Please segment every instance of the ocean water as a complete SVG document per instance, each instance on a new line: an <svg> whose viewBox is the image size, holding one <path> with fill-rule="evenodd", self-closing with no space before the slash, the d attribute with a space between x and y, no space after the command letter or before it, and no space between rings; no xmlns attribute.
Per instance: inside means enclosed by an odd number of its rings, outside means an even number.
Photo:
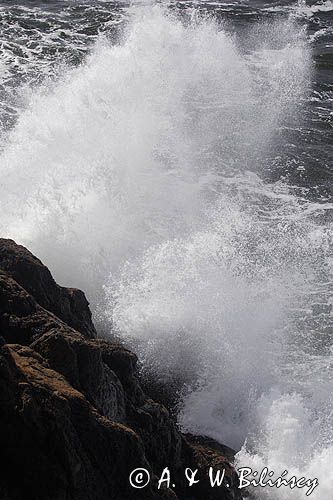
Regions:
<svg viewBox="0 0 333 500"><path fill-rule="evenodd" d="M104 335L117 335L141 356L143 375L177 388L179 424L183 430L209 436L237 449L237 465L260 470L266 466L278 476L283 472L320 480L310 498L318 500L331 500L333 487L333 375L332 268L333 262L332 199L333 1L136 2L74 1L0 3L0 235L17 240L39 256L49 267L60 284L84 288L91 303L96 323ZM255 488L252 493L259 500L303 499L307 490L283 488Z"/></svg>

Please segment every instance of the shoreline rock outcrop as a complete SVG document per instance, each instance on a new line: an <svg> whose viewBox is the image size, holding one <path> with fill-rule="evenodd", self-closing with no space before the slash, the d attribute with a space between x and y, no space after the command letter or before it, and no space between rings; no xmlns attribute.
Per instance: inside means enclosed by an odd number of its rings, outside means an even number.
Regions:
<svg viewBox="0 0 333 500"><path fill-rule="evenodd" d="M226 449L210 440L182 434L166 408L145 394L136 373L137 357L118 342L99 339L92 321L88 303L82 291L58 286L48 269L26 249L11 240L0 239L0 447L3 460L0 475L0 500L101 500L154 499L241 500L237 474L231 464L231 458ZM152 477L150 482L144 489L135 489L129 483L130 471L140 467L147 469ZM212 488L207 477L209 467L226 471L225 480L221 486ZM170 469L173 487L158 488L158 479L166 466ZM190 488L184 474L187 467L198 470L197 478L201 481Z"/></svg>

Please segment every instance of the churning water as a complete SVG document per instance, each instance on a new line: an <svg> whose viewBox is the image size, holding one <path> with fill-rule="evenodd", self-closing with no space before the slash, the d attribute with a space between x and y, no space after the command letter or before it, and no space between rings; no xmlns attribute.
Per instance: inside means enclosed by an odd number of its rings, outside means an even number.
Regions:
<svg viewBox="0 0 333 500"><path fill-rule="evenodd" d="M1 129L0 184L0 234L26 245L44 260L62 283L82 287L90 297L98 324L118 335L139 353L146 373L171 386L176 379L180 387L179 424L187 431L207 435L238 449L237 463L260 471L265 465L280 475L287 468L290 474L320 479L312 499L330 500L333 486L333 364L332 281L331 114L332 1L293 4L286 2L216 2L134 5L100 2L27 3L13 7L1 4L2 32L0 70ZM254 491L257 499L305 499L305 490L278 489Z"/></svg>

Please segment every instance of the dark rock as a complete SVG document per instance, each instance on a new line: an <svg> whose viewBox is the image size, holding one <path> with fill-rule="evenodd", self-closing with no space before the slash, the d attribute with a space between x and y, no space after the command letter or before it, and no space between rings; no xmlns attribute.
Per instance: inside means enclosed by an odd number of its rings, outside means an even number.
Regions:
<svg viewBox="0 0 333 500"><path fill-rule="evenodd" d="M205 500L219 500L223 499L238 500L242 499L241 491L238 489L239 481L238 476L230 461L221 450L218 443L213 440L206 438L201 438L197 439L188 435L186 440L189 447L187 453L187 460L192 469L198 468L197 478L201 481L197 484L193 485L190 489L194 498L200 499L205 498ZM209 468L213 468L214 474L218 471L225 471L225 477L223 483L220 487L211 487L209 480Z"/></svg>
<svg viewBox="0 0 333 500"><path fill-rule="evenodd" d="M37 303L34 298L8 275L0 269L0 331L6 342L11 343L19 343L27 346L32 340L42 335L47 331L53 328L57 327L65 329L70 328L58 318L41 307Z"/></svg>
<svg viewBox="0 0 333 500"><path fill-rule="evenodd" d="M188 443L190 443L195 447L203 447L207 449L213 450L221 454L228 460L233 463L235 457L236 451L229 447L218 442L211 438L203 436L197 436L187 433L185 437Z"/></svg>
<svg viewBox="0 0 333 500"><path fill-rule="evenodd" d="M115 341L111 342L107 342L104 340L97 339L91 342L95 345L94 346L101 350L103 361L108 367L116 373L124 388L127 396L127 401L129 405L135 406L139 406L143 405L147 397L144 393L137 377L136 369L137 367L137 356L119 343Z"/></svg>
<svg viewBox="0 0 333 500"><path fill-rule="evenodd" d="M68 326L55 315L41 307L31 295L24 289L10 276L6 274L0 269L0 331L7 343L19 343L23 345L28 345L37 338L54 328L71 333L76 332Z"/></svg>
<svg viewBox="0 0 333 500"><path fill-rule="evenodd" d="M151 469L145 457L142 441L131 429L102 417L79 392L72 388L61 375L50 369L42 357L29 348L16 345L0 348L0 446L2 458L2 474L3 488L10 500L32 499L37 500L77 500L129 499L134 494L128 480L130 472L137 467ZM156 499L161 497L153 483L143 490L135 490L135 499ZM172 492L164 491L165 498L173 498Z"/></svg>
<svg viewBox="0 0 333 500"><path fill-rule="evenodd" d="M48 362L53 369L62 374L73 387L82 392L93 405L105 416L113 420L121 422L126 422L126 416L125 393L123 387L115 373L104 363L101 351L94 341L89 341L85 339L79 334L74 332L70 335L66 332L58 330L51 330L31 344L31 347L42 355Z"/></svg>
<svg viewBox="0 0 333 500"><path fill-rule="evenodd" d="M0 239L0 269L10 276L30 294L34 297L37 303L44 308L53 313L67 324L80 332L87 337L96 337L96 332L92 321L88 303L83 292L77 289L71 288L64 288L56 284L49 270L34 256L25 248L8 239Z"/></svg>
<svg viewBox="0 0 333 500"><path fill-rule="evenodd" d="M145 395L136 373L137 357L118 342L96 339L87 302L78 300L70 301L71 289L59 288L44 265L26 250L9 240L0 240L0 360L0 449L4 464L0 474L0 500L83 500L172 499L241 500L237 475L230 463L233 459L232 450L206 438L182 435L166 407ZM144 490L129 487L129 473L137 467L144 467L150 471L153 480ZM220 488L211 488L208 477L208 467L226 470L226 482ZM175 485L175 491L157 488L157 479L165 467L169 467ZM199 470L201 482L189 489L184 474L186 467Z"/></svg>

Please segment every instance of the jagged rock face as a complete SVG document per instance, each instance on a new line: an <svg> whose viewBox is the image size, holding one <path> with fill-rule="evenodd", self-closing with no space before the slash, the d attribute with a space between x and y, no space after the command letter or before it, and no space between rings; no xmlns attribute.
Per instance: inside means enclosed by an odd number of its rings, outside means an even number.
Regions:
<svg viewBox="0 0 333 500"><path fill-rule="evenodd" d="M0 421L0 444L4 459L2 471L7 478L7 490L11 499L31 498L37 500L58 499L118 499L129 498L132 492L127 479L132 469L139 466L151 469L145 457L143 445L137 434L129 428L111 421L98 413L94 407L58 373L50 369L41 356L31 349L23 346L12 345L2 347L0 357L0 398L1 402ZM150 488L144 493L139 491L138 498L157 498Z"/></svg>
<svg viewBox="0 0 333 500"><path fill-rule="evenodd" d="M0 264L0 324L1 334L8 343L19 343L23 345L28 345L39 337L45 333L54 329L75 333L75 330L73 330L56 316L39 305L33 297L15 281L12 277L1 270L1 262Z"/></svg>
<svg viewBox="0 0 333 500"><path fill-rule="evenodd" d="M77 289L71 288L64 288L57 285L47 267L42 264L41 261L31 254L28 250L11 240L0 238L0 267L6 274L10 276L24 289L35 298L36 302L41 306L54 314L68 325L80 332L87 337L96 337L96 331L92 321L88 303L83 292Z"/></svg>
<svg viewBox="0 0 333 500"><path fill-rule="evenodd" d="M67 335L62 332L53 332L51 331L40 338L30 345L48 361L50 366L65 377L73 387L82 392L93 405L104 415L113 420L121 422L125 422L126 418L125 391L119 379L114 371L103 361L102 350L92 341L87 341L78 334Z"/></svg>
<svg viewBox="0 0 333 500"><path fill-rule="evenodd" d="M223 448L181 434L166 408L146 396L136 375L137 356L118 343L97 339L88 305L83 293L77 290L61 288L56 284L47 268L27 250L10 240L0 239L0 448L4 466L0 472L0 500L111 500L177 498L237 500L241 498L237 485L237 475L226 458ZM141 490L129 486L129 473L137 467L144 467L151 472L152 480L149 486ZM207 480L209 466L226 468L229 487L211 488ZM167 465L177 486L173 489L157 489L157 478ZM202 481L194 487L188 489L184 473L186 467L198 468Z"/></svg>

